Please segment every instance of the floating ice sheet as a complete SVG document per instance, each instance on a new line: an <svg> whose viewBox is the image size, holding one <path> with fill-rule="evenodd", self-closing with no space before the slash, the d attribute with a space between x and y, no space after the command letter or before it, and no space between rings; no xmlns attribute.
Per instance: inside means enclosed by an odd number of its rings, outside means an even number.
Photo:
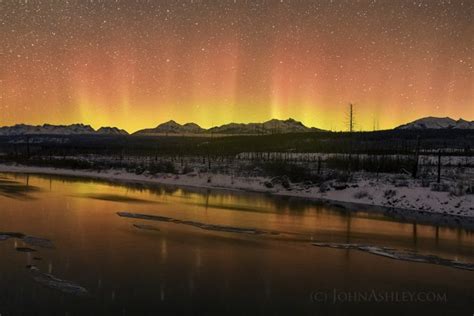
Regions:
<svg viewBox="0 0 474 316"><path fill-rule="evenodd" d="M313 246L324 247L339 249L351 249L358 250L385 257L397 260L401 260L413 262L428 263L473 271L474 271L474 263L469 263L443 258L437 256L417 253L412 251L404 250L399 250L392 248L357 244L339 243L335 243L313 242Z"/></svg>
<svg viewBox="0 0 474 316"><path fill-rule="evenodd" d="M19 239L31 246L34 246L44 248L54 248L54 245L51 240L43 238L31 236L28 236L22 233L18 232L0 232L0 241L4 241L8 239L13 238Z"/></svg>
<svg viewBox="0 0 474 316"><path fill-rule="evenodd" d="M15 249L19 252L36 252L36 250L28 247L18 247Z"/></svg>
<svg viewBox="0 0 474 316"><path fill-rule="evenodd" d="M34 280L42 285L52 289L58 290L64 293L76 295L85 295L89 292L83 287L72 282L60 279L56 277L51 274L41 272L37 267L31 266L29 268Z"/></svg>
<svg viewBox="0 0 474 316"><path fill-rule="evenodd" d="M21 239L24 241L24 242L32 246L35 246L43 248L54 248L53 242L47 239L31 236L26 236Z"/></svg>
<svg viewBox="0 0 474 316"><path fill-rule="evenodd" d="M133 224L134 227L139 229L146 230L156 231L160 231L160 229L159 228L152 225L140 224Z"/></svg>
<svg viewBox="0 0 474 316"><path fill-rule="evenodd" d="M32 276L35 281L45 286L68 294L79 295L84 295L88 293L86 289L72 282L60 279L50 274L41 272L35 265L28 265L27 268L29 269ZM22 233L14 232L0 232L0 241L6 240L12 238L19 239L29 245L44 248L55 248L51 240L32 236L28 236ZM35 252L38 250L28 247L16 247L16 251L28 253L31 252ZM32 259L38 261L43 260L39 257L35 257Z"/></svg>
<svg viewBox="0 0 474 316"><path fill-rule="evenodd" d="M181 220L168 217L153 215L142 214L125 212L118 212L117 214L122 217L147 220L166 222L187 225L195 227L206 230L228 232L234 233L253 234L266 234L277 235L280 233L273 231L269 231L252 228L247 228L227 226L217 225L185 220Z"/></svg>
<svg viewBox="0 0 474 316"><path fill-rule="evenodd" d="M14 238L21 239L25 237L25 234L17 232L0 232L0 240L6 240L10 238Z"/></svg>

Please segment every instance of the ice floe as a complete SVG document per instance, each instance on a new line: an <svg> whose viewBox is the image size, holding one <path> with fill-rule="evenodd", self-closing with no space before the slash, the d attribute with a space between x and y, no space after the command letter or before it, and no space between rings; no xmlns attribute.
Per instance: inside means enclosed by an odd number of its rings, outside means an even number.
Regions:
<svg viewBox="0 0 474 316"><path fill-rule="evenodd" d="M24 242L32 246L35 246L43 248L54 248L53 242L47 239L31 236L26 236L21 239L24 241Z"/></svg>
<svg viewBox="0 0 474 316"><path fill-rule="evenodd" d="M0 232L0 240L6 240L10 238L14 238L21 239L25 237L25 234L17 232Z"/></svg>
<svg viewBox="0 0 474 316"><path fill-rule="evenodd" d="M41 272L35 265L29 264L27 266L34 280L34 281L52 289L58 290L64 293L75 295L84 295L89 292L83 287L69 281L63 280L56 277L51 274ZM18 239L29 245L44 248L54 248L52 241L48 239L25 235L25 234L17 232L0 232L0 241L4 241L13 238ZM15 247L16 251L26 253L37 252L37 250L29 247ZM41 261L42 257L33 257L33 260L37 261Z"/></svg>
<svg viewBox="0 0 474 316"><path fill-rule="evenodd" d="M27 247L18 247L17 246L16 251L21 252L36 252L37 250Z"/></svg>
<svg viewBox="0 0 474 316"><path fill-rule="evenodd" d="M435 264L445 266L467 270L474 271L474 263L468 263L439 257L434 255L422 254L413 251L405 250L398 250L393 248L358 244L342 243L335 243L313 242L312 245L320 247L325 247L339 249L352 249L362 251L381 256L393 259L414 262Z"/></svg>
<svg viewBox="0 0 474 316"><path fill-rule="evenodd" d="M31 246L34 246L44 248L54 248L54 245L51 240L43 238L25 235L25 234L18 232L0 232L0 241L4 241L11 238L19 239Z"/></svg>
<svg viewBox="0 0 474 316"><path fill-rule="evenodd" d="M41 272L38 268L34 266L30 266L29 268L34 280L42 285L52 289L58 290L64 293L76 295L84 295L88 294L88 290L79 285L72 282L60 279L56 277L51 274Z"/></svg>
<svg viewBox="0 0 474 316"><path fill-rule="evenodd" d="M152 225L140 224L133 224L134 227L139 229L146 230L156 231L160 231L160 229Z"/></svg>
<svg viewBox="0 0 474 316"><path fill-rule="evenodd" d="M186 220L181 220L168 217L153 215L143 214L124 212L118 212L117 214L122 217L138 219L148 220L173 223L187 225L195 227L206 230L227 232L234 233L252 234L256 235L263 234L278 235L280 232L262 230L253 228L247 228L227 226L210 224Z"/></svg>

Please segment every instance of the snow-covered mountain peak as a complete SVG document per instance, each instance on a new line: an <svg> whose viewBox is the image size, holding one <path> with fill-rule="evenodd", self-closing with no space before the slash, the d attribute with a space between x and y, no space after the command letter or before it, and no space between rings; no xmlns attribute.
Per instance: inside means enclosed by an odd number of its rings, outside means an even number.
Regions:
<svg viewBox="0 0 474 316"><path fill-rule="evenodd" d="M474 129L474 121L468 121L461 119L457 120L457 121L451 118L447 117L425 117L406 124L400 126L395 129Z"/></svg>
<svg viewBox="0 0 474 316"><path fill-rule="evenodd" d="M8 136L29 135L110 135L129 134L125 131L119 129L115 127L103 127L96 131L89 125L82 124L60 125L45 124L36 126L32 125L20 124L12 126L0 127L0 135Z"/></svg>

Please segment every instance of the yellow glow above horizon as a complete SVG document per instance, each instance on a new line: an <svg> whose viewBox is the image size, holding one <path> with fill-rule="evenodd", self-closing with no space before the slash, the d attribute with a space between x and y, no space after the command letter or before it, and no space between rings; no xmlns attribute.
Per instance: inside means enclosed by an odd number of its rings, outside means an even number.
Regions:
<svg viewBox="0 0 474 316"><path fill-rule="evenodd" d="M261 122L272 118L285 119L291 117L309 126L332 130L346 130L346 113L348 102L356 104L356 130L386 129L425 116L447 116L474 120L473 34L474 28L471 18L473 3L436 3L420 2L420 6L401 1L377 3L335 1L331 3L304 1L272 1L248 4L244 1L203 1L196 3L177 1L150 3L146 1L105 1L100 2L68 3L57 2L5 3L2 12L6 27L4 34L4 54L0 55L2 70L0 74L1 86L0 125L27 124L68 124L80 122L98 128L102 126L116 126L132 132L172 119L181 123L194 122L206 128L231 122Z"/></svg>

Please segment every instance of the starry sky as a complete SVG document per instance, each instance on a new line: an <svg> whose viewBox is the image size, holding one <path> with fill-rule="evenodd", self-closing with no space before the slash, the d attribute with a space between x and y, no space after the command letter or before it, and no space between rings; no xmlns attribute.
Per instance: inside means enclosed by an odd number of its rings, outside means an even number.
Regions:
<svg viewBox="0 0 474 316"><path fill-rule="evenodd" d="M474 43L474 1L334 0L196 0L192 1L150 0L0 0L0 19L2 42L0 49L0 125L49 123L56 124L85 123L97 128L101 126L118 126L131 132L172 119L182 123L193 121L204 127L233 122L258 122L274 118L285 119L291 117L311 126L334 130L345 130L347 125L346 114L349 102L355 104L356 130L386 129L425 116L446 116L474 120L474 86L473 65Z"/></svg>

